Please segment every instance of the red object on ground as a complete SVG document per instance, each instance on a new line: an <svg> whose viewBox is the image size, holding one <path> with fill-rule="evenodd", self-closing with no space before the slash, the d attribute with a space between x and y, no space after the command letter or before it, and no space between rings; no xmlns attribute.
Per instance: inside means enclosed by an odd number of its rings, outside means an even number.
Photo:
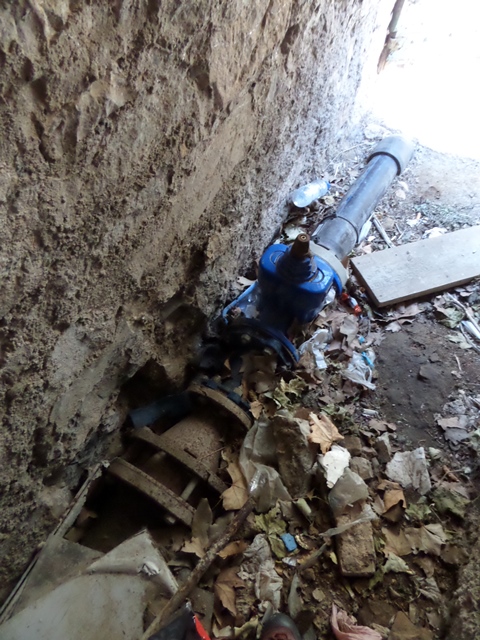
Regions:
<svg viewBox="0 0 480 640"><path fill-rule="evenodd" d="M203 640L211 640L208 634L201 623L196 615L194 615L195 628L196 628L197 633L200 637Z"/></svg>
<svg viewBox="0 0 480 640"><path fill-rule="evenodd" d="M352 308L354 314L357 315L361 315L362 311L362 310L358 303L356 299L350 296L345 292L343 292L340 296L340 300L345 303Z"/></svg>

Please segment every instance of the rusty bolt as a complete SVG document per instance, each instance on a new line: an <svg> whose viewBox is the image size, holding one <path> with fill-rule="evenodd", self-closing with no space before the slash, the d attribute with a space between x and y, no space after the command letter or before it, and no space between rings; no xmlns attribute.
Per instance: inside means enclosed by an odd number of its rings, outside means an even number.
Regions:
<svg viewBox="0 0 480 640"><path fill-rule="evenodd" d="M309 245L310 239L309 235L305 233L302 233L297 236L291 248L291 256L298 259L302 259L309 255Z"/></svg>

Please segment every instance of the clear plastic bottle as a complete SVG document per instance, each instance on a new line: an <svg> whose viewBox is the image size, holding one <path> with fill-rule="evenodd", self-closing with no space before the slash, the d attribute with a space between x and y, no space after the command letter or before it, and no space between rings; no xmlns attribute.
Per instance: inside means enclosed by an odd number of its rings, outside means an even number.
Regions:
<svg viewBox="0 0 480 640"><path fill-rule="evenodd" d="M319 179L302 186L293 191L290 196L290 200L292 204L299 208L303 208L309 206L314 201L322 197L328 193L330 186L330 184L327 180Z"/></svg>

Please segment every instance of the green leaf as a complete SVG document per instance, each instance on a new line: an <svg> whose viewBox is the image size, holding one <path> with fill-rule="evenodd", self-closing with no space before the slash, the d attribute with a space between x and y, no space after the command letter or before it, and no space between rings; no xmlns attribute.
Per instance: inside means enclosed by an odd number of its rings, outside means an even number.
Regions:
<svg viewBox="0 0 480 640"><path fill-rule="evenodd" d="M456 327L463 319L465 315L463 310L455 308L446 308L439 310L445 317L438 322L452 329Z"/></svg>
<svg viewBox="0 0 480 640"><path fill-rule="evenodd" d="M450 513L464 519L466 508L470 501L466 498L455 491L440 486L439 488L435 489L431 496L436 508L441 514Z"/></svg>
<svg viewBox="0 0 480 640"><path fill-rule="evenodd" d="M416 522L423 522L428 519L432 512L430 508L426 502L419 501L417 504L410 504L407 508L405 512L405 516L410 520Z"/></svg>
<svg viewBox="0 0 480 640"><path fill-rule="evenodd" d="M269 535L280 535L286 532L286 524L280 515L280 511L278 507L275 507L268 512L255 517L255 524L257 528Z"/></svg>
<svg viewBox="0 0 480 640"><path fill-rule="evenodd" d="M409 567L407 563L401 558L392 553L390 553L386 562L382 569L384 574L389 572L400 573L405 573L412 574L414 573Z"/></svg>

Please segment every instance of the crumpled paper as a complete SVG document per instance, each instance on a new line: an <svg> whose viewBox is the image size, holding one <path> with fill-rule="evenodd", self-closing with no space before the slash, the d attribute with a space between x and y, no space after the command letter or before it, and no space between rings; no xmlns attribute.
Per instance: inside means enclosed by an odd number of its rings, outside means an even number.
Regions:
<svg viewBox="0 0 480 640"><path fill-rule="evenodd" d="M368 360L373 364L375 357L372 349L365 352L366 357L358 352L354 352L346 370L342 371L342 376L347 379L371 390L375 390L376 386L375 384L371 382L373 375L373 368L368 364Z"/></svg>
<svg viewBox="0 0 480 640"><path fill-rule="evenodd" d="M349 465L351 455L346 448L337 445L333 445L330 450L324 455L319 456L319 462L325 473L328 488L332 488L344 472L344 471Z"/></svg>
<svg viewBox="0 0 480 640"><path fill-rule="evenodd" d="M311 357L314 367L314 375L319 378L322 378L322 373L327 367L327 363L324 356L324 350L329 342L330 334L329 329L320 329L314 333L312 337L300 346L299 351L300 356L303 357L307 354Z"/></svg>
<svg viewBox="0 0 480 640"><path fill-rule="evenodd" d="M431 488L431 483L428 470L428 465L423 446L412 451L396 452L391 462L387 463L386 470L387 476L392 480L396 481L401 484L404 488L412 487L417 490L422 496L429 492Z"/></svg>

